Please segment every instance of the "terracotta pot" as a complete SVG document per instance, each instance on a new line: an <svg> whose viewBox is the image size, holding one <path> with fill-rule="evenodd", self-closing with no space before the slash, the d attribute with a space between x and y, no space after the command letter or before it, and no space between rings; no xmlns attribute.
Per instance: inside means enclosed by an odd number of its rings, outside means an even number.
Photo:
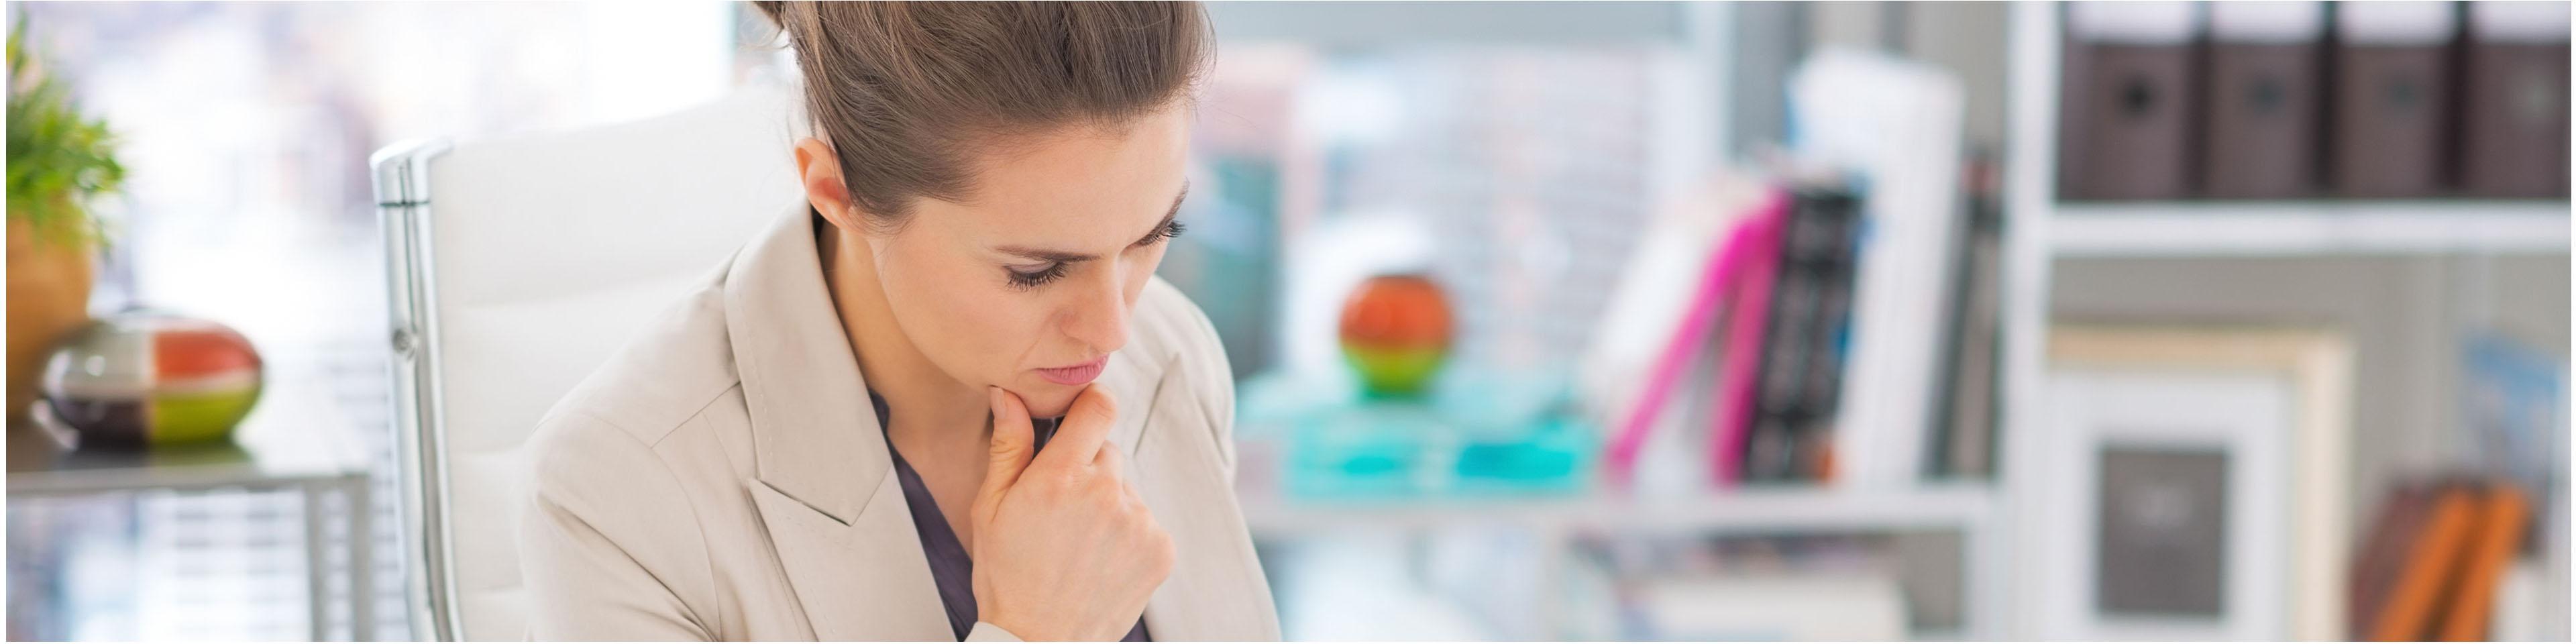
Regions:
<svg viewBox="0 0 2576 644"><path fill-rule="evenodd" d="M6 260L7 416L13 426L28 416L36 399L45 364L54 347L88 322L87 304L93 281L90 247L86 244L38 238L23 219L13 216L8 219Z"/></svg>

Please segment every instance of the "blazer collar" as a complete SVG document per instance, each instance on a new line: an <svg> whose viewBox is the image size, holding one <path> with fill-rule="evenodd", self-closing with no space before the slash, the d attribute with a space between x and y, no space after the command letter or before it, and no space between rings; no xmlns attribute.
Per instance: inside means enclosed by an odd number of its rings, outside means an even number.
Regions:
<svg viewBox="0 0 2576 644"><path fill-rule="evenodd" d="M878 424L852 349L842 328L822 272L815 237L815 219L801 203L742 251L725 280L726 325L751 422L758 480L844 524L856 519L891 470L891 461L875 429Z"/></svg>
<svg viewBox="0 0 2576 644"><path fill-rule="evenodd" d="M801 204L738 254L725 280L726 325L752 426L757 478L746 483L811 627L820 640L946 640L952 637L865 386L824 280L815 236L817 221ZM1147 420L1175 413L1192 420L1204 414L1178 386L1166 387L1172 356L1167 348L1131 344L1113 355L1097 384L1116 397L1121 412L1108 440L1130 454L1131 479L1192 565L1180 566L1147 606L1146 623L1158 641L1275 639L1277 624L1266 622L1268 595L1231 495L1217 495L1222 503L1204 503L1205 491L1187 488L1223 478L1214 468L1214 446L1180 442L1212 440L1203 432L1158 432L1167 436L1148 438ZM1140 454L1140 443L1158 445Z"/></svg>

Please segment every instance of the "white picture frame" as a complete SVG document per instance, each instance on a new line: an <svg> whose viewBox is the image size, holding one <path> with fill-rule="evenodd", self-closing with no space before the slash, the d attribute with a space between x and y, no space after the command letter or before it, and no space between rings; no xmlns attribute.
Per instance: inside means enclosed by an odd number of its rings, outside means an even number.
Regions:
<svg viewBox="0 0 2576 644"><path fill-rule="evenodd" d="M2036 510L2019 522L2024 539L2041 640L2341 640L2350 537L2348 445L2352 350L2340 336L2321 331L2285 329L2060 326L2051 333L2049 368L2036 480L2024 484ZM2103 495L2124 493L2102 479L2104 462L2140 463L2140 454L2207 454L2223 462L2223 508L2166 508L2178 536L2215 528L2221 554L2215 583L2178 572L2136 591L2096 575L2107 566L2102 523L2115 519L2134 530L2140 507L2102 508ZM2201 605L2163 612L2133 610L2138 603L2188 598L2209 588L2219 589ZM2152 498L2197 498L2177 489L2145 492ZM2143 537L2121 533L2110 543L2136 543ZM2165 487L2188 488L2190 481L2166 481ZM2163 460L2170 466L2194 460L2177 457Z"/></svg>

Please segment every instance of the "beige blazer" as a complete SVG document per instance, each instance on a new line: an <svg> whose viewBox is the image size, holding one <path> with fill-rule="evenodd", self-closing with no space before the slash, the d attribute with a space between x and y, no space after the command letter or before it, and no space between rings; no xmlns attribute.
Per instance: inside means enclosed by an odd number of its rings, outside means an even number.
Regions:
<svg viewBox="0 0 2576 644"><path fill-rule="evenodd" d="M524 573L532 595L530 635L542 640L951 640L953 636L854 357L826 292L810 215L800 204L550 410L531 442L532 502L520 534ZM1156 640L1276 640L1280 631L1274 605L1234 494L1233 399L1229 367L1205 314L1160 278L1145 289L1132 316L1131 337L1096 382L1116 396L1121 412L1109 440L1130 455L1131 479L1177 547L1177 566L1151 599L1142 617ZM1001 628L977 623L969 640L1015 639Z"/></svg>

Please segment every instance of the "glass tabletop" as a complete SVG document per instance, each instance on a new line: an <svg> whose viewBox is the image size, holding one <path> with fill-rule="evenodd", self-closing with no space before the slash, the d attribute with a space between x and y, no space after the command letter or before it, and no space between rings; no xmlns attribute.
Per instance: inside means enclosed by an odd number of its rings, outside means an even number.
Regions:
<svg viewBox="0 0 2576 644"><path fill-rule="evenodd" d="M165 447L105 446L66 448L74 442L60 425L44 418L8 428L7 491L9 496L74 494L127 490L273 486L367 475L366 458L344 439L347 417L315 383L274 382L229 441Z"/></svg>

